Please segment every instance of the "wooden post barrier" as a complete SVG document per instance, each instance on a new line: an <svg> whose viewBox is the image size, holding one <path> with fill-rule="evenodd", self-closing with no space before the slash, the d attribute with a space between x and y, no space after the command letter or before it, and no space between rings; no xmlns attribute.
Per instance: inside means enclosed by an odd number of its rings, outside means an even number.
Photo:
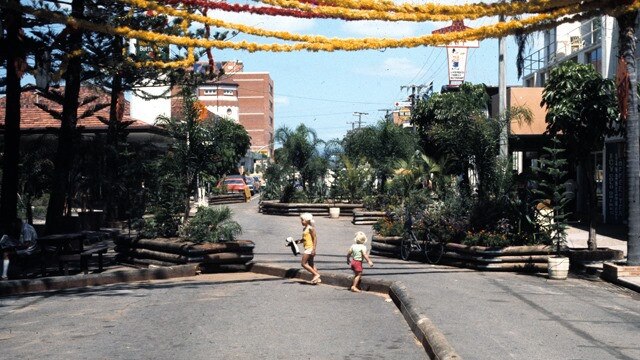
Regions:
<svg viewBox="0 0 640 360"><path fill-rule="evenodd" d="M126 236L121 236L115 240L116 245L115 250L118 254L118 259L124 262L159 264L176 264L197 263L220 264L246 264L253 259L254 242L247 240L241 240L230 242L198 244L183 241L177 238L157 239L137 239Z"/></svg>
<svg viewBox="0 0 640 360"><path fill-rule="evenodd" d="M363 208L363 204L345 204L339 203L335 204L321 203L316 204L302 203L281 203L273 201L263 201L259 204L261 213L270 215L291 216L298 216L303 213L310 213L315 216L329 216L329 207L336 207L340 208L340 216L353 216L354 210Z"/></svg>

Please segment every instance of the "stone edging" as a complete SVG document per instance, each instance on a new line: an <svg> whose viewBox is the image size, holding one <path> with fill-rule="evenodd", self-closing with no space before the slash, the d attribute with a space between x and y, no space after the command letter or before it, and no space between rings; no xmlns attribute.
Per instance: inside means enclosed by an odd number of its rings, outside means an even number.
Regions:
<svg viewBox="0 0 640 360"><path fill-rule="evenodd" d="M392 282L364 277L361 281L361 289L365 291L377 292L389 295L403 315L414 334L418 339L431 359L452 360L461 358L447 341L444 335L431 321L415 303L404 284L400 282ZM286 278L297 278L310 281L313 277L307 272L297 268L284 268L267 264L257 263L250 263L248 269L252 272ZM352 275L323 273L322 284L344 287L350 287L352 282Z"/></svg>
<svg viewBox="0 0 640 360"><path fill-rule="evenodd" d="M35 279L14 280L4 281L0 282L0 296L56 290L122 283L138 281L166 279L181 277L187 277L196 275L198 264L187 264L174 266L143 269L122 270L97 274L50 277Z"/></svg>

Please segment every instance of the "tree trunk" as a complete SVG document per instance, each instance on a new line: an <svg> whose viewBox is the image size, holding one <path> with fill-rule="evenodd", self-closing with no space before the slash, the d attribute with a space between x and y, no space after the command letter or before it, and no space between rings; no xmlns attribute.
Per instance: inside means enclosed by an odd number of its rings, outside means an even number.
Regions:
<svg viewBox="0 0 640 360"><path fill-rule="evenodd" d="M4 9L7 29L6 47L7 57L6 71L7 71L5 118L4 150L0 210L0 225L7 226L17 215L17 199L19 178L20 138L20 122L21 90L20 81L24 59L24 48L20 34L22 19L21 13L11 9ZM19 1L12 0L13 5L19 6Z"/></svg>
<svg viewBox="0 0 640 360"><path fill-rule="evenodd" d="M579 160L582 164L582 168L584 169L583 175L586 181L587 189L587 222L589 226L589 234L587 244L589 250L597 250L597 235L596 230L597 206L596 183L594 176L594 169L591 163L591 159L587 157Z"/></svg>
<svg viewBox="0 0 640 360"><path fill-rule="evenodd" d="M124 100L123 95L123 78L117 69L112 79L109 119L108 123L107 138L106 167L105 172L106 176L105 197L105 213L107 222L118 218L118 201L119 197L116 190L116 182L119 181L119 149L118 138L119 124L122 120L121 114L124 106L121 102ZM122 61L122 37L115 36L112 43L113 55L117 61Z"/></svg>
<svg viewBox="0 0 640 360"><path fill-rule="evenodd" d="M69 38L69 54L76 54L70 57L67 69L64 76L65 82L65 91L61 124L58 136L58 148L54 163L54 171L51 192L47 210L46 223L47 234L59 232L65 230L60 227L65 208L65 201L70 190L69 177L71 169L76 153L74 142L78 115L79 98L82 64L81 56L77 55L82 50L82 32L69 26L70 33ZM83 18L84 6L84 0L72 0L72 18ZM73 204L66 204L68 207Z"/></svg>
<svg viewBox="0 0 640 360"><path fill-rule="evenodd" d="M636 46L636 37L635 33L638 11L618 16L620 56L625 60L629 79L628 104L626 131L628 187L628 223L627 260L628 265L640 266L640 149L637 89L637 77L635 56Z"/></svg>

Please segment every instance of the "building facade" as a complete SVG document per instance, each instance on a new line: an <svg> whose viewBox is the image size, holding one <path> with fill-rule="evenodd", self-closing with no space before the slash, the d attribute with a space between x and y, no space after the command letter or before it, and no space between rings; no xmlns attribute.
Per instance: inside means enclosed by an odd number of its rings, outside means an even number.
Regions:
<svg viewBox="0 0 640 360"><path fill-rule="evenodd" d="M259 153L271 158L274 150L274 84L268 72L245 72L243 62L237 60L217 63L216 67L224 74L218 79L199 86L196 91L198 99L210 113L240 123L247 131L251 139L250 152ZM147 100L132 94L131 99L131 116L153 124L158 116L176 116L179 112L181 104L178 97L164 98L152 100ZM148 93L156 95L168 94L170 90L167 86L141 89ZM199 71L204 69L208 64L196 63L193 71ZM172 95L177 95L175 88Z"/></svg>
<svg viewBox="0 0 640 360"><path fill-rule="evenodd" d="M550 71L560 63L567 61L573 61L583 64L590 64L605 78L615 79L617 68L618 42L618 28L615 19L609 16L600 16L581 22L567 23L543 32L543 45L525 58L524 66L523 87L528 88L537 88L539 93L544 86ZM625 187L626 171L626 158L624 137L613 137L607 139L600 150L592 153L591 158L595 172L589 175L595 178L597 185L597 194L601 220L606 223L615 224L623 224L626 220L626 191ZM525 134L529 136L544 132L542 128L537 128L532 132ZM587 184L580 184L580 175L577 179L579 189ZM580 173L583 169L574 169L576 174ZM579 197L577 207L581 207Z"/></svg>

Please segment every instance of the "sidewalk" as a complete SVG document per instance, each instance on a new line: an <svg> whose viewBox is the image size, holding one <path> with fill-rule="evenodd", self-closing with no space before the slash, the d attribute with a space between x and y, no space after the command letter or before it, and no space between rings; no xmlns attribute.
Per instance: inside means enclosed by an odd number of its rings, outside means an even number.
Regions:
<svg viewBox="0 0 640 360"><path fill-rule="evenodd" d="M623 225L600 225L596 228L597 236L597 244L599 248L604 247L623 251L625 258L627 253L627 228ZM568 230L567 243L568 247L573 249L580 248L587 248L587 244L589 232L588 227L571 223Z"/></svg>

